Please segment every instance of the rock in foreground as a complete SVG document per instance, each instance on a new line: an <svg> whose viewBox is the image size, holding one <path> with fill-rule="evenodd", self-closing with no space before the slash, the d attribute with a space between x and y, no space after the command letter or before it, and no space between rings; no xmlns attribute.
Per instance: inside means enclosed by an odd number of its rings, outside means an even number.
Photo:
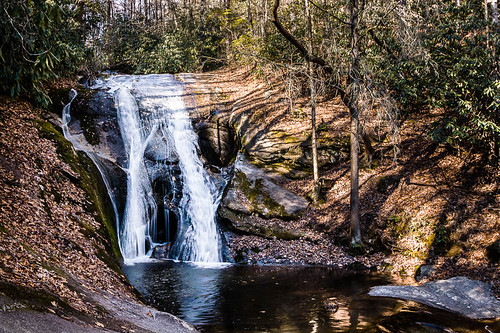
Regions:
<svg viewBox="0 0 500 333"><path fill-rule="evenodd" d="M466 317L474 319L483 319L500 318L500 301L495 298L489 285L483 282L472 280L465 277L454 277L447 280L441 280L427 283L421 286L378 286L373 288L368 294L372 296L388 297L414 301L430 306L457 313Z"/></svg>

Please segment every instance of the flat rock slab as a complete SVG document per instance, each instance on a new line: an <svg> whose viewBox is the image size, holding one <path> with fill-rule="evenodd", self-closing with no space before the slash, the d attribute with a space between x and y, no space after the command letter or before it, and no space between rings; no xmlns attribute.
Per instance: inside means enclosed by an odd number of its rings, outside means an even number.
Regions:
<svg viewBox="0 0 500 333"><path fill-rule="evenodd" d="M489 285L483 282L472 280L465 277L454 277L449 279L430 282L426 283L421 286L379 286L372 288L368 294L372 296L388 297L414 301L430 306L457 313L466 317L474 319L483 319L500 318L500 302L494 295Z"/></svg>

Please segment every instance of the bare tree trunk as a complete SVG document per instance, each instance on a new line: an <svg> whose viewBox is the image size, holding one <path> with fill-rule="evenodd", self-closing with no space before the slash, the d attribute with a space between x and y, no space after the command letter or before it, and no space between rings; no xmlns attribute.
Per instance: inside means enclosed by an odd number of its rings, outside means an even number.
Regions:
<svg viewBox="0 0 500 333"><path fill-rule="evenodd" d="M490 37L489 26L490 25L486 24L486 48L488 53L490 50ZM488 11L488 0L484 0L484 18L487 24L489 18Z"/></svg>
<svg viewBox="0 0 500 333"><path fill-rule="evenodd" d="M351 0L350 17L351 39L351 64L348 81L348 87L346 103L349 109L351 118L350 133L350 148L351 170L351 184L350 207L350 232L351 246L357 246L361 245L361 234L359 214L359 106L358 102L360 90L360 69L359 65L360 51L358 41L359 5L359 0Z"/></svg>
<svg viewBox="0 0 500 333"><path fill-rule="evenodd" d="M262 15L260 25L260 30L261 37L264 37L265 35L265 28L268 17L267 16L267 0L261 0L261 4L260 6L262 11Z"/></svg>
<svg viewBox="0 0 500 333"><path fill-rule="evenodd" d="M320 192L319 183L318 157L317 146L316 116L316 89L314 79L315 73L313 64L310 62L308 62L309 73L310 89L311 115L311 139L312 153L313 175L313 188L312 197L314 202L318 201ZM306 15L308 22L308 27L309 49L308 51L311 55L313 51L312 40L313 36L312 31L312 23L310 7L308 0L304 0L305 6Z"/></svg>
<svg viewBox="0 0 500 333"><path fill-rule="evenodd" d="M351 63L347 81L348 87L347 91L343 91L341 88L337 87L343 101L350 111L351 117L350 133L351 143L351 188L350 211L350 230L351 246L357 246L362 245L359 212L359 111L358 101L360 92L360 48L358 42L358 29L360 5L358 0L351 0L351 12L349 25L351 29ZM333 70L324 59L316 56L307 50L280 22L278 12L280 0L275 0L273 7L273 23L277 29L302 55L307 61L318 65L322 67L326 74L331 74Z"/></svg>
<svg viewBox="0 0 500 333"><path fill-rule="evenodd" d="M497 0L491 0L492 22L493 28L492 26L493 32L493 50L492 55L495 66L495 76L498 76L499 68L498 59L497 59L499 43L499 37L500 31L498 21L498 5Z"/></svg>
<svg viewBox="0 0 500 333"><path fill-rule="evenodd" d="M251 9L251 5L250 0L247 0L247 19L250 25L252 31L253 33L253 22Z"/></svg>

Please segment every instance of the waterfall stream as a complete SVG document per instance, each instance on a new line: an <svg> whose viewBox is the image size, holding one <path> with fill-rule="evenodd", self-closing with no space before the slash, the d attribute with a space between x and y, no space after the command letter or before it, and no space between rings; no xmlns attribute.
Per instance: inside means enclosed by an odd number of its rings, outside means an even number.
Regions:
<svg viewBox="0 0 500 333"><path fill-rule="evenodd" d="M221 194L220 188L214 179L205 171L198 155L197 136L193 129L189 115L183 101L184 90L182 85L170 74L139 76L117 75L98 81L92 88L106 90L108 95L112 96L117 111L116 115L126 156L122 167L127 176L126 199L123 213L116 212L119 243L123 258L127 261L135 261L150 256L155 247L166 244L169 248L169 258L197 262L221 262L221 256L219 235L216 224L216 213ZM71 103L65 107L63 114L63 127L66 138L71 141L76 149L86 151L96 163L103 177L108 177L99 165L99 159L95 155L95 149L90 149L72 134L67 124L71 121L70 110Z"/></svg>

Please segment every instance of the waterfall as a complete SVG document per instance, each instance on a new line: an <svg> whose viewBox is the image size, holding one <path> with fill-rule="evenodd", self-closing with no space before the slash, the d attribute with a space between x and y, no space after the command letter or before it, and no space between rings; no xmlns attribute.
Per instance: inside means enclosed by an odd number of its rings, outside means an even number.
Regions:
<svg viewBox="0 0 500 333"><path fill-rule="evenodd" d="M220 189L203 167L198 155L197 136L192 127L190 118L183 101L184 88L171 74L138 76L116 75L99 81L94 87L105 90L112 95L117 109L117 118L126 154L126 159L123 166L127 176L127 191L125 207L121 219L118 223L118 236L122 255L126 262L149 256L156 246L170 243L170 258L198 262L220 262L219 235L216 224L216 212L220 197ZM71 139L67 124L70 120L68 103L65 135ZM88 151L85 147L74 145L78 149Z"/></svg>

